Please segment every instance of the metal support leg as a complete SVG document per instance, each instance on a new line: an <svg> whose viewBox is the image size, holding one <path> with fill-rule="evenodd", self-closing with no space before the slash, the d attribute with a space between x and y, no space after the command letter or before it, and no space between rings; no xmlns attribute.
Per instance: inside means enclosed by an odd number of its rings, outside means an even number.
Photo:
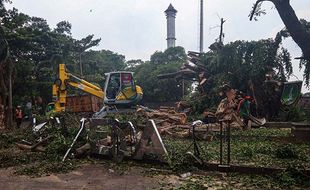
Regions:
<svg viewBox="0 0 310 190"><path fill-rule="evenodd" d="M223 161L223 122L220 122L220 165L222 165Z"/></svg>
<svg viewBox="0 0 310 190"><path fill-rule="evenodd" d="M225 165L229 166L230 165L231 157L231 130L230 121L225 120L223 121L224 120L220 121L220 165L223 165L224 161L225 163ZM227 147L225 145L225 149L224 147L224 142L226 145L227 142ZM222 160L224 160L223 157L224 155L225 157L225 161ZM227 151L227 152L224 150L227 148ZM226 152L225 154L223 153Z"/></svg>

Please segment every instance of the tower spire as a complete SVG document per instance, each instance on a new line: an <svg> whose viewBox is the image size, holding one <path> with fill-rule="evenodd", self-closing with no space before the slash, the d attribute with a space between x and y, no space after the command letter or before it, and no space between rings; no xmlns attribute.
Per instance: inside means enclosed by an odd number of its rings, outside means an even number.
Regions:
<svg viewBox="0 0 310 190"><path fill-rule="evenodd" d="M175 39L176 41L175 34L175 21L177 10L170 4L168 8L165 11L167 22L167 48L174 47L175 47Z"/></svg>

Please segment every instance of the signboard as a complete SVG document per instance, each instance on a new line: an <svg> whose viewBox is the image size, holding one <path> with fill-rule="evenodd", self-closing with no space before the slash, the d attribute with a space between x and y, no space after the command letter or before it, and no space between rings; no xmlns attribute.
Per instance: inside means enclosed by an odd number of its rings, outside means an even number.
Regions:
<svg viewBox="0 0 310 190"><path fill-rule="evenodd" d="M283 106L290 106L298 102L299 99L301 95L302 81L294 81L290 82L286 82L283 84L283 88L281 96L281 102Z"/></svg>

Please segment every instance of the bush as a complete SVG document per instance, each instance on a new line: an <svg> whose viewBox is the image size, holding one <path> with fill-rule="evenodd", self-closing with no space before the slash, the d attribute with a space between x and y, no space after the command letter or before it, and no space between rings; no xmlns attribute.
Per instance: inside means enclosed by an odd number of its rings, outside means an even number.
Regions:
<svg viewBox="0 0 310 190"><path fill-rule="evenodd" d="M276 149L275 154L277 158L286 159L294 159L298 158L298 153L295 147L291 144L285 144L287 145L283 145Z"/></svg>
<svg viewBox="0 0 310 190"><path fill-rule="evenodd" d="M303 172L304 168L300 168L299 166L293 165L289 165L286 170L278 175L277 178L277 179L281 184L283 187L287 188L297 184L303 186L301 187L309 188L310 185L309 180L310 182L310 177Z"/></svg>

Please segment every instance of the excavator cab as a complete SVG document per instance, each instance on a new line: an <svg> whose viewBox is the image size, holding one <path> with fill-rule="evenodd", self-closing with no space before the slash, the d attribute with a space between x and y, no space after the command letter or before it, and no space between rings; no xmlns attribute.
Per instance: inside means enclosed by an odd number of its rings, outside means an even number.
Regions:
<svg viewBox="0 0 310 190"><path fill-rule="evenodd" d="M136 86L133 79L133 74L132 72L122 71L119 71L115 72L105 73L106 79L104 90L105 92L104 103L108 105L126 106L130 106L135 105L141 100L143 95L142 90L140 86Z"/></svg>

